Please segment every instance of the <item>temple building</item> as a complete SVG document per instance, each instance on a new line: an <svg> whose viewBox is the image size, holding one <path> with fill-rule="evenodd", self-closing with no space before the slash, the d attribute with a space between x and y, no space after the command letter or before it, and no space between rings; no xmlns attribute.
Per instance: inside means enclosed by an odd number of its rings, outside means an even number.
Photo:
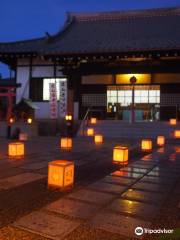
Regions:
<svg viewBox="0 0 180 240"><path fill-rule="evenodd" d="M0 43L0 61L8 65L15 73L16 82L22 86L16 90L16 103L18 103L23 99L30 99L36 104L35 119L46 119L50 118L50 109L49 100L50 96L49 83L55 83L56 85L58 104L58 118L64 117L65 113L72 113L75 119L82 119L88 108L92 108L95 114L104 119L116 119L128 121L130 117L130 112L133 104L135 117L136 121L149 120L167 120L173 117L180 118L180 8L166 8L162 9L158 9L93 13L68 13L64 26L57 34L53 35L47 34L41 38L23 41L7 43ZM61 100L62 96L65 98L63 105Z"/></svg>

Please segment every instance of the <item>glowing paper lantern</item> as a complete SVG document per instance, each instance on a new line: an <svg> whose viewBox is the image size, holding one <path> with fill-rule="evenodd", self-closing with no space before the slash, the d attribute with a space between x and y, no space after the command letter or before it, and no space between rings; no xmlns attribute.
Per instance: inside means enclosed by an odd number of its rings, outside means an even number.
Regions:
<svg viewBox="0 0 180 240"><path fill-rule="evenodd" d="M103 136L101 135L95 135L94 140L95 144L97 144L98 145L103 143Z"/></svg>
<svg viewBox="0 0 180 240"><path fill-rule="evenodd" d="M170 125L176 125L177 124L177 120L175 119L170 119Z"/></svg>
<svg viewBox="0 0 180 240"><path fill-rule="evenodd" d="M119 146L115 146L117 147L114 147L113 152L113 161L114 163L118 163L124 165L128 164L128 147Z"/></svg>
<svg viewBox="0 0 180 240"><path fill-rule="evenodd" d="M32 118L28 118L27 121L28 124L32 124Z"/></svg>
<svg viewBox="0 0 180 240"><path fill-rule="evenodd" d="M62 189L62 190L67 188L68 187L72 187L74 182L74 163L69 161L63 160L57 160L49 162L48 167L48 186Z"/></svg>
<svg viewBox="0 0 180 240"><path fill-rule="evenodd" d="M91 118L90 123L92 124L96 124L97 122L97 118Z"/></svg>
<svg viewBox="0 0 180 240"><path fill-rule="evenodd" d="M72 139L70 138L61 138L61 140L60 145L61 149L67 149L67 150L72 148Z"/></svg>
<svg viewBox="0 0 180 240"><path fill-rule="evenodd" d="M19 140L22 141L27 141L28 137L29 136L25 133L20 133L19 136Z"/></svg>
<svg viewBox="0 0 180 240"><path fill-rule="evenodd" d="M152 149L152 140L150 139L143 139L141 142L141 147L142 151L151 151Z"/></svg>
<svg viewBox="0 0 180 240"><path fill-rule="evenodd" d="M15 119L11 117L9 120L9 121L11 124L14 123L15 120L13 120Z"/></svg>
<svg viewBox="0 0 180 240"><path fill-rule="evenodd" d="M87 131L87 136L94 136L94 129L92 128L88 128Z"/></svg>
<svg viewBox="0 0 180 240"><path fill-rule="evenodd" d="M180 130L175 130L174 133L174 137L176 138L180 138Z"/></svg>
<svg viewBox="0 0 180 240"><path fill-rule="evenodd" d="M157 145L162 146L164 146L165 142L165 137L163 136L158 136L157 139Z"/></svg>
<svg viewBox="0 0 180 240"><path fill-rule="evenodd" d="M20 158L24 157L24 143L20 142L15 142L13 143L9 143L8 148L8 154L10 158Z"/></svg>
<svg viewBox="0 0 180 240"><path fill-rule="evenodd" d="M72 121L72 115L66 115L65 117L66 121Z"/></svg>

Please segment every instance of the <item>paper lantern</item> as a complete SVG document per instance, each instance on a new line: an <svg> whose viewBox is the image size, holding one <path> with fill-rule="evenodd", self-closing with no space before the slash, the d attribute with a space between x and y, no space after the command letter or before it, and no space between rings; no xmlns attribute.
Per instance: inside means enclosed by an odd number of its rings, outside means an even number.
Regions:
<svg viewBox="0 0 180 240"><path fill-rule="evenodd" d="M13 143L9 143L8 148L8 154L10 158L20 158L24 157L24 143L20 142L15 142Z"/></svg>
<svg viewBox="0 0 180 240"><path fill-rule="evenodd" d="M13 117L12 116L9 120L9 124L10 122L11 124L15 122L13 121L15 121Z"/></svg>
<svg viewBox="0 0 180 240"><path fill-rule="evenodd" d="M175 119L170 119L170 125L176 125L177 124L177 120Z"/></svg>
<svg viewBox="0 0 180 240"><path fill-rule="evenodd" d="M175 130L174 133L174 137L176 138L180 138L180 130Z"/></svg>
<svg viewBox="0 0 180 240"><path fill-rule="evenodd" d="M165 137L163 136L158 136L157 139L157 145L162 146L164 146L165 142Z"/></svg>
<svg viewBox="0 0 180 240"><path fill-rule="evenodd" d="M143 139L141 142L141 147L142 151L151 151L152 149L152 140L150 139Z"/></svg>
<svg viewBox="0 0 180 240"><path fill-rule="evenodd" d="M62 190L67 188L68 187L72 187L74 182L74 163L70 161L62 160L57 160L49 162L48 167L48 187L52 187L62 189Z"/></svg>
<svg viewBox="0 0 180 240"><path fill-rule="evenodd" d="M92 124L96 124L97 122L97 118L91 118L90 123Z"/></svg>
<svg viewBox="0 0 180 240"><path fill-rule="evenodd" d="M92 128L88 128L87 131L87 136L94 136L94 129Z"/></svg>
<svg viewBox="0 0 180 240"><path fill-rule="evenodd" d="M27 141L28 137L28 134L24 133L20 133L19 136L19 140L22 141Z"/></svg>
<svg viewBox="0 0 180 240"><path fill-rule="evenodd" d="M28 124L32 124L32 118L28 118L27 121Z"/></svg>
<svg viewBox="0 0 180 240"><path fill-rule="evenodd" d="M97 144L98 145L103 143L103 136L101 135L95 135L94 140L95 144Z"/></svg>
<svg viewBox="0 0 180 240"><path fill-rule="evenodd" d="M128 164L128 147L119 146L115 146L117 147L114 147L113 152L113 161L114 163L118 163L124 165Z"/></svg>
<svg viewBox="0 0 180 240"><path fill-rule="evenodd" d="M72 115L66 115L65 117L66 121L72 121Z"/></svg>
<svg viewBox="0 0 180 240"><path fill-rule="evenodd" d="M68 150L72 148L72 139L70 138L61 138L61 140L60 145L61 149L67 149Z"/></svg>

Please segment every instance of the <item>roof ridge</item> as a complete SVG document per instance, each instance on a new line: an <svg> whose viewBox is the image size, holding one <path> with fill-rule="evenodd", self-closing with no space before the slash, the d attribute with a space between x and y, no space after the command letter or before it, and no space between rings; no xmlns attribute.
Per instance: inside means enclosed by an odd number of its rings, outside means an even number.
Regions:
<svg viewBox="0 0 180 240"><path fill-rule="evenodd" d="M88 21L103 20L127 18L142 17L162 16L173 15L180 15L180 6L177 7L159 8L142 9L132 10L109 11L111 12L70 12L69 14L70 18L74 18L78 21Z"/></svg>

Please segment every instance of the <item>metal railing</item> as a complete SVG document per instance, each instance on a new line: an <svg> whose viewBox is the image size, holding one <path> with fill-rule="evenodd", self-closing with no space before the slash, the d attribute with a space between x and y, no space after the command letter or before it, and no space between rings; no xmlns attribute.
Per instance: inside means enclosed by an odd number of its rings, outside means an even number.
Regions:
<svg viewBox="0 0 180 240"><path fill-rule="evenodd" d="M85 135L85 129L86 129L88 125L88 120L90 119L88 119L90 111L91 111L91 107L90 106L87 110L81 123L78 131L78 135Z"/></svg>

